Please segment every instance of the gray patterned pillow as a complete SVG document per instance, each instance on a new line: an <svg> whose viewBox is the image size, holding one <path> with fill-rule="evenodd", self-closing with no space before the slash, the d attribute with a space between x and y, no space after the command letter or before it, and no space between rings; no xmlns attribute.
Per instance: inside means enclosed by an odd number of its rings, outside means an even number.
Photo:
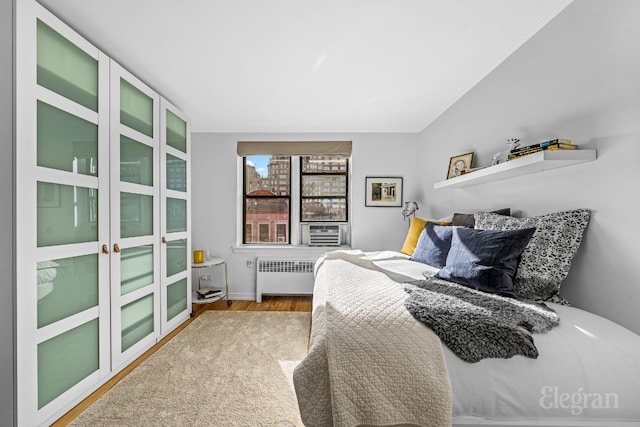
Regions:
<svg viewBox="0 0 640 427"><path fill-rule="evenodd" d="M475 228L493 230L511 230L535 227L536 231L522 253L514 282L514 290L517 295L523 298L548 300L558 294L562 281L566 278L571 266L571 262L579 247L585 229L590 218L590 211L586 209L574 210L527 218L519 218L484 212L475 213Z"/></svg>

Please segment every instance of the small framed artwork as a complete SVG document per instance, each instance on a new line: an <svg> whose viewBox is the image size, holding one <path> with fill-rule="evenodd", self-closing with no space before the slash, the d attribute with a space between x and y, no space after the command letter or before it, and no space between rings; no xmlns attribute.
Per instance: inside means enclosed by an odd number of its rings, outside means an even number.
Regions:
<svg viewBox="0 0 640 427"><path fill-rule="evenodd" d="M472 166L473 156L473 152L468 153L455 156L450 158L449 166L447 176L447 180L454 177L461 176L466 169L470 169Z"/></svg>
<svg viewBox="0 0 640 427"><path fill-rule="evenodd" d="M403 177L366 177L365 186L365 206L378 207L398 207L402 206L402 193Z"/></svg>

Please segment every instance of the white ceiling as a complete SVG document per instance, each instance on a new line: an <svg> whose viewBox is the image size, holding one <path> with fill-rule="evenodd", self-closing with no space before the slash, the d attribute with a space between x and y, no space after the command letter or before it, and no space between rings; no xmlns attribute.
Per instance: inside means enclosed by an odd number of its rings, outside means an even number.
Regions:
<svg viewBox="0 0 640 427"><path fill-rule="evenodd" d="M420 132L572 1L565 0L170 0L39 0L42 4L151 86L160 92L189 115L195 132Z"/></svg>

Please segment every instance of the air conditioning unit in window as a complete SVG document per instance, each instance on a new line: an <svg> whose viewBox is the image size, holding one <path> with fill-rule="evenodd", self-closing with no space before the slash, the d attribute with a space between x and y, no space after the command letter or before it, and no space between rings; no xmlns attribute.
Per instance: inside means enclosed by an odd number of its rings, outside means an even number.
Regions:
<svg viewBox="0 0 640 427"><path fill-rule="evenodd" d="M334 224L327 224L311 223L309 226L309 246L340 246L341 242L341 229L340 225Z"/></svg>

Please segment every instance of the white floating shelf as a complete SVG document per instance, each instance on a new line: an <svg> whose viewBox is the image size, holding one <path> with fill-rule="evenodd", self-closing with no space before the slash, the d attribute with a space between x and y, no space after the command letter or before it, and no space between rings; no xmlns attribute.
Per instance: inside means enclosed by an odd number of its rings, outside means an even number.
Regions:
<svg viewBox="0 0 640 427"><path fill-rule="evenodd" d="M592 161L596 159L596 150L590 149L577 149L575 150L546 150L524 156L520 158L482 169L457 177L442 181L434 184L434 189L451 188L461 188L514 177L538 172L563 167L584 162Z"/></svg>

